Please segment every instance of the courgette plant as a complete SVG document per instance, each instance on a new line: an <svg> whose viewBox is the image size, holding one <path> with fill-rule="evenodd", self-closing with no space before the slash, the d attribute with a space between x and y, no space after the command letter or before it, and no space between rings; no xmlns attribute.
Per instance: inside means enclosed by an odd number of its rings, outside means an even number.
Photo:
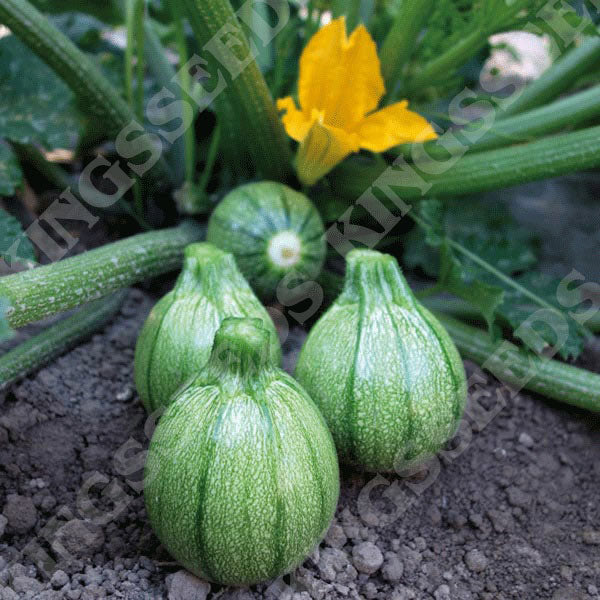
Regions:
<svg viewBox="0 0 600 600"><path fill-rule="evenodd" d="M401 255L405 268L423 271L437 282L421 296L445 313L457 306L438 297L447 292L464 301L453 316L487 323L488 333L437 313L463 355L483 364L504 335L520 345L510 349L511 365L541 364L524 387L577 406L600 411L600 377L542 356L554 343L552 331L543 326L521 327L540 308L567 322L567 337L559 350L561 359L577 358L598 319L575 318L555 299L557 283L535 272L536 246L508 217L493 221L481 194L511 186L600 167L600 46L596 13L571 6L561 24L546 13L542 0L339 1L299 2L244 3L233 0L175 0L171 2L80 2L68 12L41 0L0 0L0 23L8 28L0 39L0 195L0 251L10 273L0 279L0 333L7 338L12 329L93 301L79 312L0 357L0 384L8 384L64 350L107 321L123 299L122 288L181 267L185 246L205 239L205 224L217 201L240 184L266 179L303 191L314 203L330 233L346 229L344 252L359 244ZM549 36L555 57L551 67L522 89L494 90L476 81L492 35L516 29ZM136 234L51 264L36 265L66 253L77 241L61 223L73 219L92 229L100 218L118 237L125 231ZM358 52L348 60L358 74L354 79L319 70L319 45L328 34L343 39ZM383 223L387 237L359 236L373 226L372 208L395 225L405 213L412 227L396 234ZM47 209L18 201L26 196L26 181L36 191L51 186L63 192ZM320 111L320 91L329 85L340 85L336 119ZM328 298L336 295L339 276L327 270L317 277ZM456 99L481 109L474 119L454 118ZM427 138L401 135L402 118L427 128ZM124 43L114 42L114 25L125 25ZM490 369L511 383L515 369ZM470 227L461 225L461 211L469 205ZM58 150L68 158L66 167L55 161ZM378 113L387 127L371 120ZM319 25L333 18L327 31ZM341 69L347 56L339 53Z"/></svg>

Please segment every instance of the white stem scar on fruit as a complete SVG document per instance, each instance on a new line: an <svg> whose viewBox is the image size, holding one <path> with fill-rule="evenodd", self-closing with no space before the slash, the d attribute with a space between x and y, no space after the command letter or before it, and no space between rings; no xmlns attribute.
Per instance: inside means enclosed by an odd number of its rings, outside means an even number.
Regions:
<svg viewBox="0 0 600 600"><path fill-rule="evenodd" d="M298 263L301 257L302 245L301 239L295 232L289 231L282 231L274 236L270 241L268 247L268 255L270 259L277 267L284 268L289 268Z"/></svg>

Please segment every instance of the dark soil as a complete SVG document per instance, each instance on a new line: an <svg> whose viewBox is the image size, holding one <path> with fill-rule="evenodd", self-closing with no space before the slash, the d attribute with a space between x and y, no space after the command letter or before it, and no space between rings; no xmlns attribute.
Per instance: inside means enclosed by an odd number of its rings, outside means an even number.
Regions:
<svg viewBox="0 0 600 600"><path fill-rule="evenodd" d="M512 397L489 377L481 374L470 395L471 405L459 437L429 470L406 479L344 472L339 510L327 538L297 572L274 583L249 590L227 590L202 583L181 570L159 546L146 518L140 484L140 471L148 441L145 414L134 390L132 367L136 335L153 302L145 293L134 290L118 318L97 336L10 389L0 400L0 557L0 599L170 598L174 600L277 598L292 600L355 598L399 600L538 599L571 600L600 598L600 473L599 418L523 393ZM286 367L291 367L304 334L296 329L287 344ZM600 367L600 345L593 343L585 353L586 367ZM467 362L469 375L476 368Z"/></svg>

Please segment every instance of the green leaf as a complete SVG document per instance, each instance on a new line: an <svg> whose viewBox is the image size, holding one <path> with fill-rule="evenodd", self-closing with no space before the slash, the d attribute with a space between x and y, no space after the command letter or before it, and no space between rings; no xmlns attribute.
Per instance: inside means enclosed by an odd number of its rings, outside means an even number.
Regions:
<svg viewBox="0 0 600 600"><path fill-rule="evenodd" d="M10 304L5 298L0 298L0 342L2 342L13 337L15 333L8 323L6 316L6 311L10 308Z"/></svg>
<svg viewBox="0 0 600 600"><path fill-rule="evenodd" d="M6 261L10 266L14 262L29 265L36 262L35 252L31 242L24 232L19 221L14 217L0 208L0 258Z"/></svg>
<svg viewBox="0 0 600 600"><path fill-rule="evenodd" d="M0 138L0 196L10 196L14 195L15 191L22 183L22 172L18 160L11 147Z"/></svg>
<svg viewBox="0 0 600 600"><path fill-rule="evenodd" d="M532 233L520 227L514 220L505 205L483 203L479 199L469 202L455 203L446 210L444 222L444 232L452 239L456 241L503 272L509 274L525 271L537 264L537 250L538 240ZM471 266L469 262L465 261L467 268Z"/></svg>
<svg viewBox="0 0 600 600"><path fill-rule="evenodd" d="M520 232L506 215L500 217L498 211L489 211L484 204L471 215L467 207L461 211L440 213L441 204L429 201L412 215L420 226L418 230L411 232L404 258L408 266L421 266L429 275L438 277L437 284L427 292L446 291L470 303L482 313L492 334L496 333L495 322L499 317L527 347L540 354L550 346L557 345L560 356L566 359L578 356L582 351L587 333L585 329L567 315L556 302L557 279L529 271L515 277L512 275L532 267L536 260L531 237ZM490 212L494 217L485 217Z"/></svg>
<svg viewBox="0 0 600 600"><path fill-rule="evenodd" d="M419 216L426 221L430 228L425 234L430 237L426 239L417 227L406 236L403 262L410 268L421 268L429 277L436 277L440 271L439 254L435 249L439 244L429 236L447 236L507 274L512 274L528 270L537 263L537 240L534 235L518 226L505 206L495 203L491 206L478 200L464 200L446 205L434 200L425 200L419 204ZM465 269L473 269L471 262L466 259L461 259ZM472 276L481 271L475 266Z"/></svg>
<svg viewBox="0 0 600 600"><path fill-rule="evenodd" d="M498 308L498 314L511 328L522 342L534 351L540 353L550 346L559 343L559 354L563 359L576 358L583 350L586 337L586 332L583 327L565 313L557 302L557 291L560 280L542 273L528 272L517 278L517 283L535 294L557 309L554 318L551 313L525 296L517 290L501 283L504 288L504 300ZM539 314L543 319L531 319L540 309L544 312ZM564 336L563 344L559 339Z"/></svg>
<svg viewBox="0 0 600 600"><path fill-rule="evenodd" d="M0 137L23 144L38 144L49 150L58 148L75 149L83 128L83 119L76 107L73 94L63 81L54 72L14 36L10 35L0 39L0 84L2 91L0 98Z"/></svg>
<svg viewBox="0 0 600 600"><path fill-rule="evenodd" d="M486 321L490 332L494 331L494 324L497 311L504 300L504 293L501 287L483 282L456 257L446 241L440 246L440 271L437 286L450 293L468 302L480 311Z"/></svg>

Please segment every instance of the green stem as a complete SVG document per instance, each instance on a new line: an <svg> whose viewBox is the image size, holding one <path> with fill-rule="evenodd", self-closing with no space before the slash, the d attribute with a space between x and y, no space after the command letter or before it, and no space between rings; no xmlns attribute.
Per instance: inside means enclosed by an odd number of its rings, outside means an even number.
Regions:
<svg viewBox="0 0 600 600"><path fill-rule="evenodd" d="M410 179L406 174L413 168L403 160L394 167L389 167L389 173L385 176L386 184L397 190L403 200L417 200L426 194L442 198L449 198L470 194L479 193L593 168L600 166L600 125L573 132L546 138L518 146L487 151L462 157L444 172L436 175L423 174L423 180L431 186L421 189L415 186L415 178ZM334 192L344 198L356 200L372 185L377 186L377 179L385 172L379 165L357 166L352 160L345 165L337 169L330 178ZM444 161L433 161L432 166L439 172ZM423 162L422 169L427 169L427 162Z"/></svg>
<svg viewBox="0 0 600 600"><path fill-rule="evenodd" d="M185 182L191 185L195 177L196 161L196 137L193 124L185 130L184 137L185 159L184 163L185 173ZM188 50L185 35L183 18L179 11L179 6L177 2L172 2L170 6L174 25L176 43L180 67L188 62ZM190 97L192 93L192 80L188 70L180 68L180 81L181 87Z"/></svg>
<svg viewBox="0 0 600 600"><path fill-rule="evenodd" d="M291 154L289 143L268 88L255 60L250 57L251 51L247 40L237 20L229 0L177 0L187 15L195 35L203 51L203 57L209 60L210 84L211 89L220 78L224 78L227 86L223 93L234 104L237 114L237 121L243 129L245 136L244 143L248 145L255 166L265 177L283 181L289 173L291 164ZM229 57L233 62L245 65L237 75L237 65L221 63L226 61L222 56L220 63L211 51L216 41L226 45L229 40ZM229 29L230 33L223 34L224 29Z"/></svg>
<svg viewBox="0 0 600 600"><path fill-rule="evenodd" d="M141 123L143 122L144 114L144 89L145 67L145 29L144 25L145 21L145 0L135 0L134 15L134 20L133 24L136 47L136 92L134 100L134 111Z"/></svg>
<svg viewBox="0 0 600 600"><path fill-rule="evenodd" d="M145 60L157 83L171 92L176 100L182 100L181 87L175 83L176 73L175 69L170 62L158 36L153 28L151 19L144 19L145 41L144 50ZM175 186L179 185L184 179L189 161L194 161L195 142L194 137L194 129L191 125L185 131L184 135L175 140L169 150L167 158L174 175ZM192 141L191 152L188 146L188 139L191 135ZM188 60L181 57L181 64ZM187 91L190 86L186 86Z"/></svg>
<svg viewBox="0 0 600 600"><path fill-rule="evenodd" d="M144 25L145 0L127 0L126 18L127 38L125 53L125 80L126 94L130 107L140 122L144 120L144 74L145 70L144 53ZM137 177L133 188L134 205L137 215L142 219L144 215L144 201L140 181ZM134 91L133 80L134 71L136 75L136 85ZM134 70L134 59L137 60Z"/></svg>
<svg viewBox="0 0 600 600"><path fill-rule="evenodd" d="M392 92L401 78L404 68L414 52L417 45L417 39L434 7L434 0L402 0L398 13L393 24L384 41L379 54L380 56L382 72L388 92Z"/></svg>
<svg viewBox="0 0 600 600"><path fill-rule="evenodd" d="M206 190L212 174L217 157L221 139L220 130L220 125L217 123L212 134L204 168L198 184L198 193L204 197L206 193Z"/></svg>
<svg viewBox="0 0 600 600"><path fill-rule="evenodd" d="M72 316L68 317L53 325L41 333L27 340L0 357L0 390L4 389L13 382L24 377L46 363L72 348L108 323L120 309L127 295L127 290L120 290L111 296L93 302L79 310Z"/></svg>
<svg viewBox="0 0 600 600"><path fill-rule="evenodd" d="M126 0L126 42L124 58L124 78L125 96L131 109L134 104L133 79L133 65L135 53L135 35L134 20L136 0Z"/></svg>
<svg viewBox="0 0 600 600"><path fill-rule="evenodd" d="M102 124L109 137L115 137L119 131L135 119L135 115L129 106L91 60L64 35L57 29L33 6L26 0L0 0L0 22L4 24L65 81L80 102L80 106L89 114L97 118ZM162 159L153 170L154 177L172 177Z"/></svg>
<svg viewBox="0 0 600 600"><path fill-rule="evenodd" d="M565 128L575 129L580 125L600 116L600 84L590 89L577 93L553 103L498 121L487 132L472 143L465 135L478 130L474 125L455 132L456 139L441 145L435 141L424 144L427 154L434 158L446 159L449 153L454 155L464 153L465 149L469 152L493 149L516 143L527 142L535 138L554 133ZM407 144L400 147L400 152L407 158L411 156L413 144Z"/></svg>
<svg viewBox="0 0 600 600"><path fill-rule="evenodd" d="M0 296L12 303L6 318L12 327L20 327L26 324L75 307L106 295L116 290L151 277L165 273L180 267L185 246L202 238L204 233L201 227L191 222L186 222L177 227L138 235L44 266L0 278Z"/></svg>
<svg viewBox="0 0 600 600"><path fill-rule="evenodd" d="M502 113L502 118L517 114L547 103L572 87L578 78L587 73L592 72L600 66L600 37L587 37L580 46L569 51L558 60L537 79L528 85L514 101L506 101Z"/></svg>
<svg viewBox="0 0 600 600"><path fill-rule="evenodd" d="M507 341L493 342L487 333L464 324L442 313L435 312L436 316L444 326L454 341L463 357L472 360L491 373L502 382L509 385L530 390L552 399L594 412L600 412L600 375L557 361L534 354L518 347Z"/></svg>

